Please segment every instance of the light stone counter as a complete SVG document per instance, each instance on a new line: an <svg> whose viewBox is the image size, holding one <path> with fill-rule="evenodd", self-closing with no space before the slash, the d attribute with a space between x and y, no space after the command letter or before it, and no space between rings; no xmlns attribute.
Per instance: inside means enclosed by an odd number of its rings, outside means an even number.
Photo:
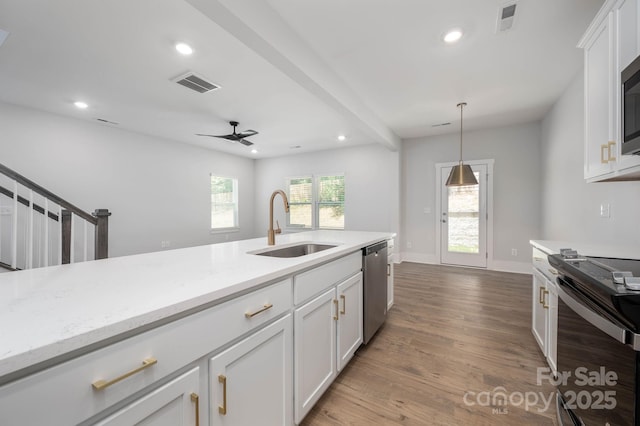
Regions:
<svg viewBox="0 0 640 426"><path fill-rule="evenodd" d="M268 248L266 237L240 241L122 257L0 274L0 384L4 375L14 376L21 370L32 370L66 354L153 324L184 312L225 300L234 295L239 294L354 252L373 243L391 238L392 233L339 231L313 231L276 236L277 247L306 241L339 245L321 252L295 258L276 258L251 254L246 252Z"/></svg>
<svg viewBox="0 0 640 426"><path fill-rule="evenodd" d="M631 259L640 259L640 245L636 246L622 245L613 245L589 243L582 243L561 241L543 240L530 240L530 244L535 247L548 254L559 254L561 248L570 248L577 251L580 255L595 257L605 257Z"/></svg>

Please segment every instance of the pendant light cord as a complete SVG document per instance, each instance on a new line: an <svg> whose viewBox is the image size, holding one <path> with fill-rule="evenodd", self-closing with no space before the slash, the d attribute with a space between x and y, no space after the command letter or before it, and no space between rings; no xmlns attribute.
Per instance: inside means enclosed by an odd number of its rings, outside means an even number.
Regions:
<svg viewBox="0 0 640 426"><path fill-rule="evenodd" d="M463 130L463 107L467 105L465 101L456 105L461 108L460 109L461 120L460 121L460 157L459 164L462 165L462 152L463 134L462 136Z"/></svg>

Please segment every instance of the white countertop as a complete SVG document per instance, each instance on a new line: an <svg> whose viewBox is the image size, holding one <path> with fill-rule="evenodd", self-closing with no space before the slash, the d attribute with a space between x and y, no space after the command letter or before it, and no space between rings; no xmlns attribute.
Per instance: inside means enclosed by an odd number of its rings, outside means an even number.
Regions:
<svg viewBox="0 0 640 426"><path fill-rule="evenodd" d="M631 259L640 259L640 245L636 246L622 245L615 245L591 243L583 243L562 241L542 240L530 240L530 244L535 247L548 254L558 254L561 248L570 248L577 251L580 255L596 257L605 257Z"/></svg>
<svg viewBox="0 0 640 426"><path fill-rule="evenodd" d="M391 238L392 233L344 231L312 231L276 236L276 247L303 241L334 244L339 246L320 252L295 258L278 258L253 255L246 252L268 248L266 237L261 238L129 256L0 274L0 377L50 359L155 322L187 310L204 305L345 255L373 243Z"/></svg>

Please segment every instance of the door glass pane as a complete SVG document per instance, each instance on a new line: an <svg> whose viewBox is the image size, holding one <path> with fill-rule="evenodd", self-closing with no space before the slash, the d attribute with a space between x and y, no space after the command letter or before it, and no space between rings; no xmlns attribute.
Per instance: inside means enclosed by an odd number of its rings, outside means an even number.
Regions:
<svg viewBox="0 0 640 426"><path fill-rule="evenodd" d="M470 186L448 187L448 251L453 252L470 253L477 254L479 251L479 232L480 228L479 215L480 200L479 193L479 185L470 185ZM479 172L473 172L479 182Z"/></svg>

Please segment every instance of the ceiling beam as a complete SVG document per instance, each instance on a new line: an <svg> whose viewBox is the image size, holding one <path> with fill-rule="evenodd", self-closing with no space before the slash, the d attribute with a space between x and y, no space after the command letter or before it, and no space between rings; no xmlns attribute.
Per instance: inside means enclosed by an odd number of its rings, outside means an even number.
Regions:
<svg viewBox="0 0 640 426"><path fill-rule="evenodd" d="M186 0L193 6L214 22L305 89L349 120L355 122L372 140L385 146L392 151L397 151L400 146L400 138L379 119L325 61L308 45L298 35L265 0Z"/></svg>

